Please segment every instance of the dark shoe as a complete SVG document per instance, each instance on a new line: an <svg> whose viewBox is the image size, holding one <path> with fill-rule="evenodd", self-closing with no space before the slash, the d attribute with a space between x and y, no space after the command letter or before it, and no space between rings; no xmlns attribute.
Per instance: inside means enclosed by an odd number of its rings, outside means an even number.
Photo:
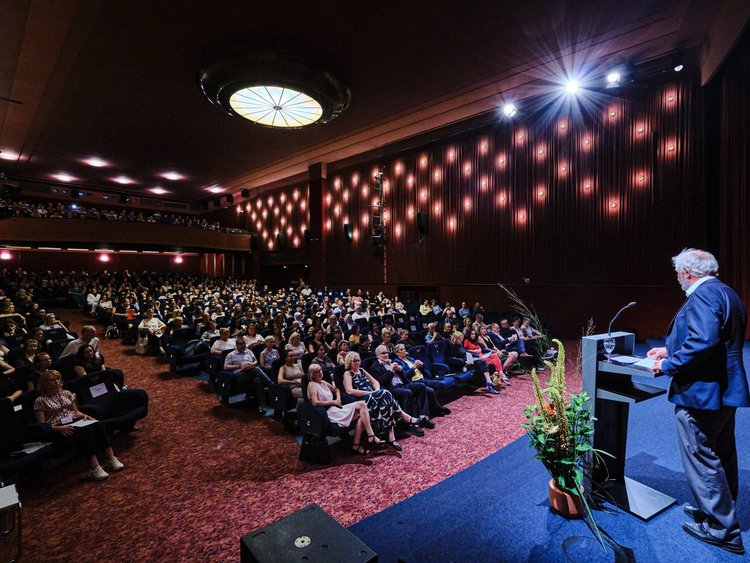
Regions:
<svg viewBox="0 0 750 563"><path fill-rule="evenodd" d="M352 453L360 454L363 455L367 455L369 452L369 450L359 443L353 443L352 446Z"/></svg>
<svg viewBox="0 0 750 563"><path fill-rule="evenodd" d="M379 439L374 435L368 435L367 440L369 446L373 449L378 450L383 448L385 444L386 443Z"/></svg>
<svg viewBox="0 0 750 563"><path fill-rule="evenodd" d="M452 411L449 408L445 407L441 407L438 413L440 416L450 415Z"/></svg>
<svg viewBox="0 0 750 563"><path fill-rule="evenodd" d="M707 518L707 514L697 508L693 506L688 504L683 507L683 512L689 517L695 521L699 523L705 521Z"/></svg>
<svg viewBox="0 0 750 563"><path fill-rule="evenodd" d="M264 405L259 405L258 408L258 414L260 414L262 416L266 416L267 412L267 407Z"/></svg>
<svg viewBox="0 0 750 563"><path fill-rule="evenodd" d="M398 442L388 440L387 443L397 451L400 452L404 449L403 448Z"/></svg>
<svg viewBox="0 0 750 563"><path fill-rule="evenodd" d="M685 522L681 525L683 529L692 536L701 541L721 548L731 553L738 554L744 554L745 552L744 546L740 538L738 543L733 543L721 541L713 537L705 528L703 523Z"/></svg>
<svg viewBox="0 0 750 563"><path fill-rule="evenodd" d="M422 416L424 417L420 417L420 421L419 423L422 427L430 429L434 429L436 427L435 423L430 420L429 418Z"/></svg>
<svg viewBox="0 0 750 563"><path fill-rule="evenodd" d="M487 384L485 388L482 390L484 391L491 394L499 394L499 393L491 384Z"/></svg>
<svg viewBox="0 0 750 563"><path fill-rule="evenodd" d="M409 429L415 436L422 437L425 435L424 430L419 426L419 422L415 422L417 423L413 423L409 424Z"/></svg>

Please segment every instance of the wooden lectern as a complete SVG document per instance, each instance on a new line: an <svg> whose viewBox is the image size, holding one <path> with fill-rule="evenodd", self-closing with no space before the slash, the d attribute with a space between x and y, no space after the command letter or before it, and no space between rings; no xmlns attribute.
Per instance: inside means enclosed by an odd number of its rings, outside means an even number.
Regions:
<svg viewBox="0 0 750 563"><path fill-rule="evenodd" d="M645 521L650 519L676 503L675 499L631 479L625 476L625 467L629 413L630 405L665 394L664 389L632 380L634 376L654 378L658 376L646 368L617 362L616 355L633 356L636 335L626 332L612 332L616 344L611 362L606 361L602 342L610 336L606 333L582 338L582 352L583 390L592 398L590 407L593 415L597 418L593 440L593 447L611 453L615 458L604 457L606 469L593 467L593 455L588 461L588 471L604 489L603 497L621 508Z"/></svg>

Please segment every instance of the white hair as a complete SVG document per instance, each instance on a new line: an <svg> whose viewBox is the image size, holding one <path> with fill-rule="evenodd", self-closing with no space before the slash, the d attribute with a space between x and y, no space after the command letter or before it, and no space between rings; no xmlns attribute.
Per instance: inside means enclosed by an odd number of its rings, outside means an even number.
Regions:
<svg viewBox="0 0 750 563"><path fill-rule="evenodd" d="M687 269L695 277L718 276L719 265L714 255L707 251L691 248L685 248L677 255L672 258L672 262L675 270L680 271Z"/></svg>

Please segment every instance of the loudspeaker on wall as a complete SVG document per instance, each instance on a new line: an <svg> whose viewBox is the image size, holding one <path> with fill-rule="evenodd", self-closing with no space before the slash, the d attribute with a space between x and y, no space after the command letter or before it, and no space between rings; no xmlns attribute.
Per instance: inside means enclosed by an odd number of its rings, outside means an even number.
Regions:
<svg viewBox="0 0 750 563"><path fill-rule="evenodd" d="M419 233L425 235L429 233L429 214L422 212L417 213L417 226Z"/></svg>

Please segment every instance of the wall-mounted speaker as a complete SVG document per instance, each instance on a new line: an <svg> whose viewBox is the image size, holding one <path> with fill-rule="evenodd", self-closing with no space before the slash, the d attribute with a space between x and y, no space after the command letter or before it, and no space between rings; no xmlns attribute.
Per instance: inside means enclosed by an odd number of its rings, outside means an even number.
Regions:
<svg viewBox="0 0 750 563"><path fill-rule="evenodd" d="M286 248L288 243L288 238L286 234L280 232L276 237L277 243L279 248Z"/></svg>
<svg viewBox="0 0 750 563"><path fill-rule="evenodd" d="M429 233L429 215L423 212L419 212L416 219L418 231L421 234L425 235Z"/></svg>
<svg viewBox="0 0 750 563"><path fill-rule="evenodd" d="M263 248L263 244L262 237L258 234L252 234L251 239L251 250L255 251L259 251Z"/></svg>
<svg viewBox="0 0 750 563"><path fill-rule="evenodd" d="M218 197L212 200L214 207L220 207L221 205L221 199Z"/></svg>
<svg viewBox="0 0 750 563"><path fill-rule="evenodd" d="M248 199L250 196L250 190L248 189L242 189L241 192L241 197L245 199Z"/></svg>
<svg viewBox="0 0 750 563"><path fill-rule="evenodd" d="M225 199L227 203L232 204L234 200L234 199L232 194L229 194L225 196Z"/></svg>
<svg viewBox="0 0 750 563"><path fill-rule="evenodd" d="M310 229L305 229L303 233L304 240L305 244L310 244L311 240L311 234Z"/></svg>
<svg viewBox="0 0 750 563"><path fill-rule="evenodd" d="M349 223L345 223L344 226L344 232L345 236L349 242L353 242L353 225Z"/></svg>

